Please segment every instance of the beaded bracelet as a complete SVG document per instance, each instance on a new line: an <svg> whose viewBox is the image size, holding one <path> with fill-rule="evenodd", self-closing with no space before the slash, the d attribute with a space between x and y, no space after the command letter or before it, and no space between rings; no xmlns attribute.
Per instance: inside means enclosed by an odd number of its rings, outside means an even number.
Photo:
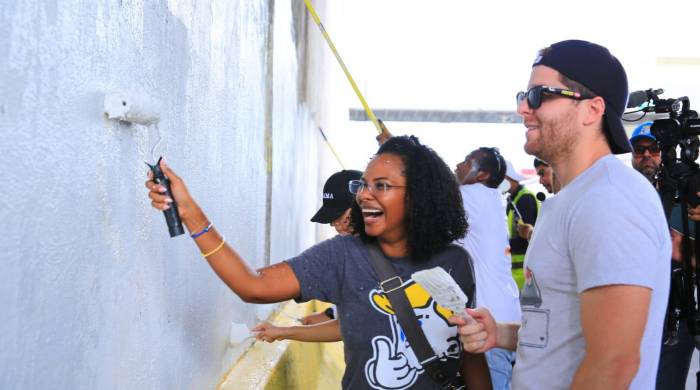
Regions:
<svg viewBox="0 0 700 390"><path fill-rule="evenodd" d="M224 246L225 242L225 239L222 235L222 240L220 244L214 249L211 251L207 253L202 252L201 255L206 258L209 256L210 256L217 252Z"/></svg>
<svg viewBox="0 0 700 390"><path fill-rule="evenodd" d="M191 238L195 239L200 236L206 233L212 228L213 224L211 223L207 226L202 230L198 232L191 234Z"/></svg>

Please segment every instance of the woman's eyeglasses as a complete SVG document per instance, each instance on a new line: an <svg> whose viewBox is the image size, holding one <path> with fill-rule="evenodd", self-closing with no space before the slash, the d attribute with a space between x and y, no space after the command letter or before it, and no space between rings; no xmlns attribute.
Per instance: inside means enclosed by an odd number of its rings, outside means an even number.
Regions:
<svg viewBox="0 0 700 390"><path fill-rule="evenodd" d="M565 97L577 100L581 100L593 98L595 96L587 96L572 90L552 87L544 86L535 86L524 92L522 90L516 94L516 101L518 105L526 98L528 106L532 109L536 109L540 107L543 101L543 93L551 94Z"/></svg>
<svg viewBox="0 0 700 390"><path fill-rule="evenodd" d="M361 180L351 180L348 184L348 188L351 193L356 195L361 193L366 187L371 194L383 194L385 193L393 188L404 188L408 186L404 186L392 185L387 183L381 182L376 183L373 185L368 184Z"/></svg>
<svg viewBox="0 0 700 390"><path fill-rule="evenodd" d="M659 145L655 144L652 144L648 146L636 145L633 146L633 154L639 156L643 156L647 150L653 156L658 156L660 153L660 149Z"/></svg>

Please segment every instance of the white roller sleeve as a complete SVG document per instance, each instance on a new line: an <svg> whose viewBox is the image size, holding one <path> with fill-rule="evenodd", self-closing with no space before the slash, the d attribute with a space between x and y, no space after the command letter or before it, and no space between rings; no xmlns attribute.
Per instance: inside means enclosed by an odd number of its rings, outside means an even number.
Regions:
<svg viewBox="0 0 700 390"><path fill-rule="evenodd" d="M114 119L126 122L139 124L147 126L159 122L159 105L154 99L148 98L142 95L136 95L128 96L122 93L114 92L105 95L104 104L104 110L105 116L109 119Z"/></svg>

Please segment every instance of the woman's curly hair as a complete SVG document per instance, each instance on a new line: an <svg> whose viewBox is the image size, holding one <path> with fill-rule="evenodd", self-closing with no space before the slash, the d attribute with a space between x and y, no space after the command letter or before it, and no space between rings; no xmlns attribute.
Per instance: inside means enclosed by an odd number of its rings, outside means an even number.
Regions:
<svg viewBox="0 0 700 390"><path fill-rule="evenodd" d="M450 169L434 150L424 145L414 136L397 136L389 139L379 149L377 154L392 154L401 158L405 168L403 173L406 178L406 191L405 204L409 254L412 260L418 262L427 261L430 257L453 241L464 237L468 228L459 187L455 177ZM364 223L359 205L355 202L352 207L351 222L355 232L359 232L362 240L368 242L377 238L366 236Z"/></svg>

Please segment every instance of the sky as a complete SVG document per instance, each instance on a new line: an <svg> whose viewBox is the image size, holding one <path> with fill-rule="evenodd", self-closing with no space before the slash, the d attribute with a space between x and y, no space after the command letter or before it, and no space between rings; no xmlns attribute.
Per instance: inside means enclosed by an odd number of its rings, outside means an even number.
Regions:
<svg viewBox="0 0 700 390"><path fill-rule="evenodd" d="M700 101L700 1L685 0L672 2L595 0L583 1L491 1L487 2L435 0L427 1L405 0L355 0L341 2L336 12L322 22L371 108L458 110L515 110L515 92L525 89L537 50L563 39L584 39L606 46L625 65L631 91L652 88L662 88L667 91L662 97L690 96L691 108L698 110ZM495 146L520 169L532 168L532 158L523 152L525 128L521 125L493 124L387 122L393 134L414 134L437 151L452 168L470 151L480 146ZM363 169L369 156L376 150L376 131L371 123L346 121L344 132L335 132L330 140L346 166ZM343 79L337 89L350 108L362 108L348 82ZM672 58L673 65L664 65L664 58ZM682 63L690 61L692 65L678 65L678 57Z"/></svg>

